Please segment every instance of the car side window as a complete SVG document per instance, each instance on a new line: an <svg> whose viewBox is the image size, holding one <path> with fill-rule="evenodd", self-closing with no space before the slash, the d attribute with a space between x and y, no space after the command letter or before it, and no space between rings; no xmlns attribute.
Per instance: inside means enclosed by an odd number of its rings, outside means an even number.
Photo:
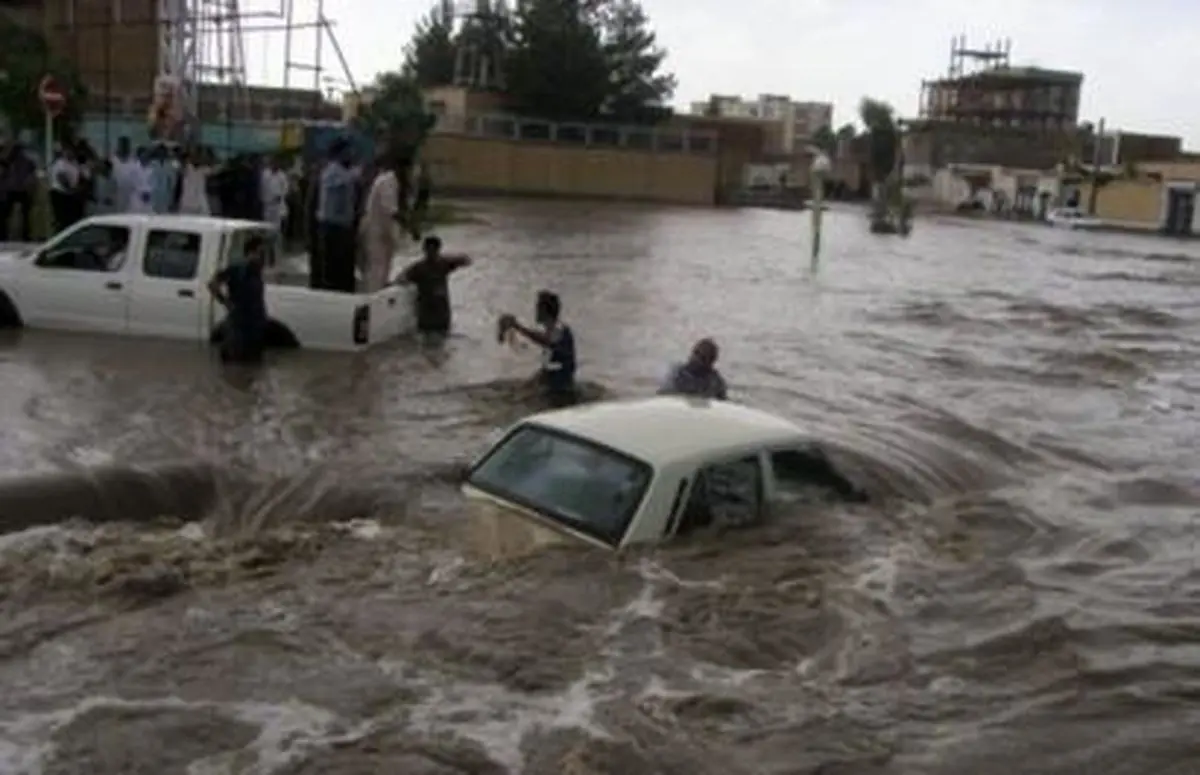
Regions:
<svg viewBox="0 0 1200 775"><path fill-rule="evenodd" d="M771 453L771 461L778 497L787 501L798 501L827 500L831 494L846 502L863 502L868 500L866 494L841 472L821 449L815 446L778 450Z"/></svg>
<svg viewBox="0 0 1200 775"><path fill-rule="evenodd" d="M195 233L169 230L151 230L147 236L146 247L143 263L143 271L146 276L161 279L182 281L195 279L199 271L201 244L201 235Z"/></svg>
<svg viewBox="0 0 1200 775"><path fill-rule="evenodd" d="M676 534L683 535L707 527L739 527L758 522L762 516L763 486L763 473L759 455L751 455L740 459L710 465L698 470Z"/></svg>
<svg viewBox="0 0 1200 775"><path fill-rule="evenodd" d="M52 270L69 270L95 272L115 272L123 266L128 254L130 239L130 229L121 226L92 224L80 228L39 254L34 263L40 268Z"/></svg>

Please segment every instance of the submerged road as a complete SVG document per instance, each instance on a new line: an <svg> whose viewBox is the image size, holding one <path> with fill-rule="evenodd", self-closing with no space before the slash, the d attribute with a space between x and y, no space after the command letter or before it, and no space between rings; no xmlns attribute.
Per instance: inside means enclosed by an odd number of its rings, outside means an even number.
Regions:
<svg viewBox="0 0 1200 775"><path fill-rule="evenodd" d="M357 360L303 353L280 355L257 377L223 372L202 347L25 332L0 339L0 474L101 467L120 484L163 462L194 461L160 480L165 491L138 521L35 527L0 537L0 773L348 775L362 773L620 773L990 775L1191 775L1200 764L1200 444L1200 244L1003 224L919 219L910 239L871 237L858 210L827 212L821 272L808 276L807 214L534 203L479 203L483 224L446 229L447 249L472 252L478 264L452 280L458 335L440 352L400 344ZM698 336L716 336L734 397L792 417L838 448L879 500L870 507L809 504L766 528L620 558L567 549L507 562L480 562L465 553L453 468L529 407L518 382L535 368L534 353L496 346L493 323L501 311L530 317L536 289L558 291L580 344L581 378L612 395L646 394ZM117 510L137 511L117 487Z"/></svg>

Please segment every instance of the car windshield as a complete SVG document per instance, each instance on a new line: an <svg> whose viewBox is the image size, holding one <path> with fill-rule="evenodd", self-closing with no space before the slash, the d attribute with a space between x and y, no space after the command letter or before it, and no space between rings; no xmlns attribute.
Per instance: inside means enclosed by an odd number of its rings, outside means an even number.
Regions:
<svg viewBox="0 0 1200 775"><path fill-rule="evenodd" d="M533 424L527 424L518 428L501 441L472 471L467 483L481 490L535 510L554 521L615 546L619 544L649 486L653 470L648 464L593 442Z"/></svg>

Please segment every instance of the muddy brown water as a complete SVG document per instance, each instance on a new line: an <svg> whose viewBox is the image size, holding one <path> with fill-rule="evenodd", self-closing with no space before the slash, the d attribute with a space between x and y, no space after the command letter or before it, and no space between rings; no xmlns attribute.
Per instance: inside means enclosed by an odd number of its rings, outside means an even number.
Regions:
<svg viewBox="0 0 1200 775"><path fill-rule="evenodd" d="M131 775L446 773L806 773L1172 775L1200 772L1200 573L1198 569L1200 248L1186 242L1068 233L1033 227L922 220L908 240L868 236L860 211L828 212L825 260L816 279L808 277L804 214L484 202L485 223L445 230L448 247L472 251L479 263L453 281L458 335L440 352L403 344L359 358L281 355L259 375L223 371L201 347L29 333L5 337L0 354L0 472L201 465L189 496L205 512L91 526L78 522L38 526L0 539L0 773ZM695 337L712 334L724 345L721 364L738 398L804 422L876 497L871 507L810 503L765 528L616 558L570 547L488 562L465 553L453 469L527 407L518 383L534 368L533 354L498 347L491 336L498 312L528 313L539 287L558 290L580 343L582 377L612 395L645 394Z"/></svg>

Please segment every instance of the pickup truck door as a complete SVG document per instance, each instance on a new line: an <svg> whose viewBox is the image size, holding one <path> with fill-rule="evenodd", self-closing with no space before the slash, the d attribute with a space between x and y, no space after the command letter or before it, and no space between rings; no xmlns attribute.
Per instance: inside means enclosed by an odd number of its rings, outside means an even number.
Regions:
<svg viewBox="0 0 1200 775"><path fill-rule="evenodd" d="M175 339L208 340L203 312L208 296L201 289L203 281L200 275L204 250L213 250L214 234L204 234L196 230L168 228L150 228L145 233L144 250L138 266L131 268L130 282L129 325L131 333Z"/></svg>
<svg viewBox="0 0 1200 775"><path fill-rule="evenodd" d="M29 327L89 332L122 333L127 332L128 304L128 272L130 263L135 257L137 244L129 227L112 224L95 224L86 222L52 241L38 252L21 276L18 305L23 319Z"/></svg>

